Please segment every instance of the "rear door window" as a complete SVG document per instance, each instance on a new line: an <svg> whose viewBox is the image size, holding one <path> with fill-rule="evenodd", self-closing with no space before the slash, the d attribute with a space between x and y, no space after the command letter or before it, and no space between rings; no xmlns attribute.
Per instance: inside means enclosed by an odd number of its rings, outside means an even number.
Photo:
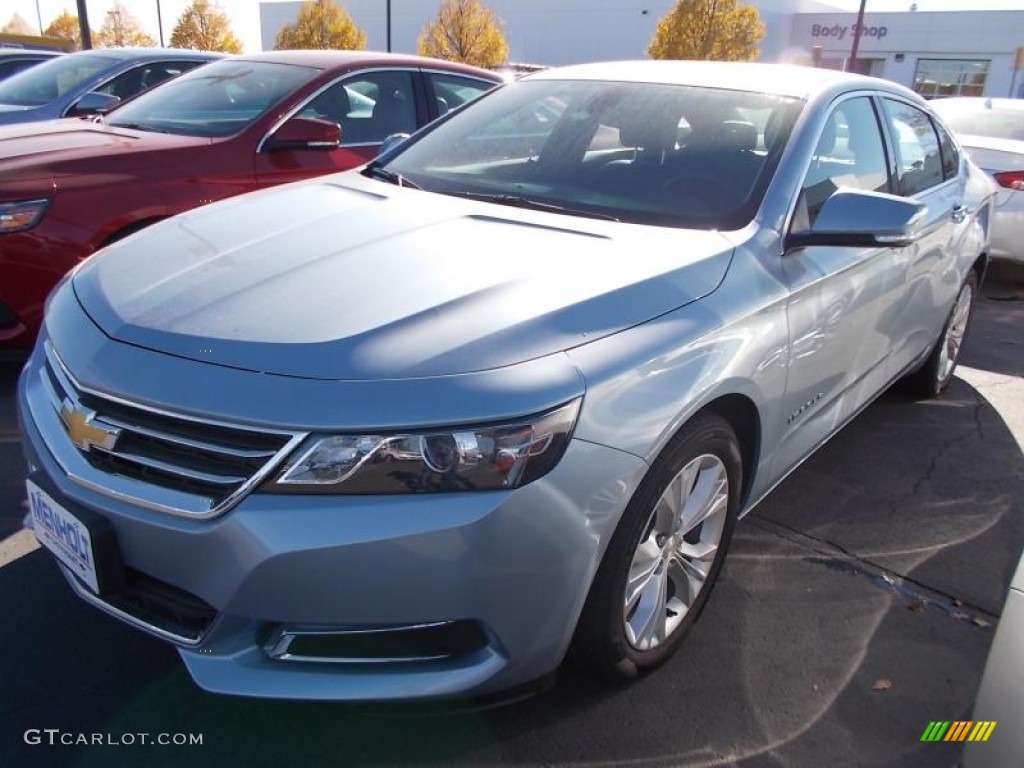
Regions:
<svg viewBox="0 0 1024 768"><path fill-rule="evenodd" d="M895 145L898 177L899 193L905 196L914 196L942 183L945 179L939 139L931 120L925 112L909 104L891 99L884 99L891 134Z"/></svg>

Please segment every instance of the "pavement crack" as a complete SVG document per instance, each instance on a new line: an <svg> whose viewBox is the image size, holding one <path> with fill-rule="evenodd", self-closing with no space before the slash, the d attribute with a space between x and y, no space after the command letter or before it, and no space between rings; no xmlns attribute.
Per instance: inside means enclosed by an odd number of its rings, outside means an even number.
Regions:
<svg viewBox="0 0 1024 768"><path fill-rule="evenodd" d="M974 426L968 433L946 440L931 459L926 470L914 483L909 492L902 494L891 502L890 507L894 508L905 500L916 497L926 483L930 483L941 461L951 449L976 435L984 439L984 430L981 420L981 413L985 404L976 390L971 394L974 400L973 415Z"/></svg>
<svg viewBox="0 0 1024 768"><path fill-rule="evenodd" d="M808 561L855 575L865 577L877 586L895 594L904 601L909 609L920 612L929 607L934 607L956 620L969 622L980 628L986 628L998 621L1000 614L995 614L980 606L966 602L961 598L885 567L853 552L834 541L809 534L761 514L744 517L745 522L767 533L815 553Z"/></svg>

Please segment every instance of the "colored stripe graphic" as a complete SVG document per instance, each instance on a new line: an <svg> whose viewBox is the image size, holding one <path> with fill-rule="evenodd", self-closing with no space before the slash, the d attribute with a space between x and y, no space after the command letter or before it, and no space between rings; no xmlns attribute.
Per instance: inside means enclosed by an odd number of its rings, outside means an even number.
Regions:
<svg viewBox="0 0 1024 768"><path fill-rule="evenodd" d="M979 721L975 729L969 738L970 741L987 741L991 735L998 721Z"/></svg>
<svg viewBox="0 0 1024 768"><path fill-rule="evenodd" d="M921 737L921 742L935 742L940 741L953 742L974 741L983 742L988 740L998 721L930 721Z"/></svg>
<svg viewBox="0 0 1024 768"><path fill-rule="evenodd" d="M950 725L949 721L931 721L922 736L920 741L940 741Z"/></svg>
<svg viewBox="0 0 1024 768"><path fill-rule="evenodd" d="M957 741L959 732L963 727L965 721L954 721L952 724L943 741Z"/></svg>

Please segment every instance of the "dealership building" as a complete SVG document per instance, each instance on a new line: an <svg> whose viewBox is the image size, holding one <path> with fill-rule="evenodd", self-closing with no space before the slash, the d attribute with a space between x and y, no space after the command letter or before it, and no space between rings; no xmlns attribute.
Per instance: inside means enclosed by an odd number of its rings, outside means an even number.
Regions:
<svg viewBox="0 0 1024 768"><path fill-rule="evenodd" d="M929 97L943 95L1024 96L1024 11L909 11L866 14L861 29L856 70L902 83ZM674 0L483 0L501 22L509 46L511 61L556 66L589 61L643 58L658 20L674 6ZM816 62L821 66L843 69L850 55L858 14L838 11L833 6L812 0L754 0L768 33L760 44L762 61ZM393 51L415 52L418 35L437 13L441 0L344 0L340 3L367 34L369 49L387 50L389 36ZM295 20L302 2L261 2L260 11L262 48L271 49L279 29ZM389 27L386 10L391 8Z"/></svg>

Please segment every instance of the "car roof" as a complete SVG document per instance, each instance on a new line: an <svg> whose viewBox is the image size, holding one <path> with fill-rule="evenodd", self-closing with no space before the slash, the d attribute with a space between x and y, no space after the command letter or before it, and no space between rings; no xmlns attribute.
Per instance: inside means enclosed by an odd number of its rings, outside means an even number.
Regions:
<svg viewBox="0 0 1024 768"><path fill-rule="evenodd" d="M37 57L50 58L64 55L64 51L57 51L40 49L24 48L0 48L0 57Z"/></svg>
<svg viewBox="0 0 1024 768"><path fill-rule="evenodd" d="M124 61L143 61L153 59L175 58L182 59L209 60L223 58L225 54L213 52L204 52L187 49L161 48L96 48L88 50L74 52L66 55L71 56L78 56L96 54Z"/></svg>
<svg viewBox="0 0 1024 768"><path fill-rule="evenodd" d="M242 60L290 64L327 69L364 65L418 67L431 67L485 77L496 82L502 82L502 76L495 72L459 63L404 54L367 51L335 50L287 50L246 54L233 57Z"/></svg>
<svg viewBox="0 0 1024 768"><path fill-rule="evenodd" d="M1024 111L1024 99L981 97L951 97L932 100L933 107L942 110L942 105L965 106L973 106L978 108L987 109L997 108Z"/></svg>
<svg viewBox="0 0 1024 768"><path fill-rule="evenodd" d="M849 89L860 87L871 89L885 89L904 94L913 94L909 90L888 81L834 70L791 65L739 62L658 60L639 60L575 65L545 70L525 76L524 80L557 79L603 80L690 85L735 90L752 91L801 98L842 87Z"/></svg>

